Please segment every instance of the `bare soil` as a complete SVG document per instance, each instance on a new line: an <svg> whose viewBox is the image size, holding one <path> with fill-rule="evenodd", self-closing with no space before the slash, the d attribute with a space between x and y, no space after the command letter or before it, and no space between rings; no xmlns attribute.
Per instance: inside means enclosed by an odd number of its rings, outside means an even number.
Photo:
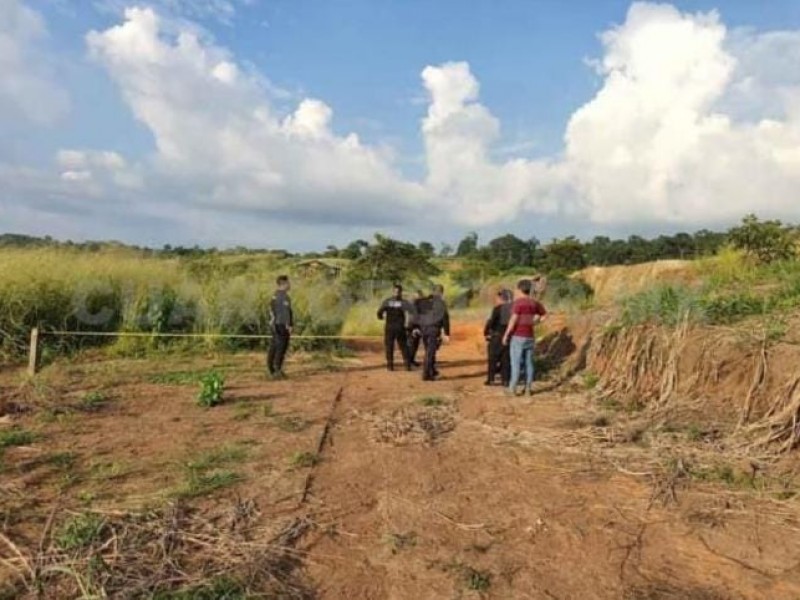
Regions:
<svg viewBox="0 0 800 600"><path fill-rule="evenodd" d="M311 524L292 545L317 598L679 599L800 598L800 509L792 487L746 486L739 477L695 477L688 464L715 451L711 440L670 432L635 435L636 416L598 403L579 375L568 379L551 375L537 382L534 397L507 398L498 387L484 387L483 347L478 325L462 325L441 353L442 380L422 383L419 372L386 372L379 352L363 350L354 358L323 361L310 356L294 356L287 381L266 381L260 354L138 361L101 359L59 363L46 368L33 385L14 370L0 373L0 391L7 414L0 430L18 426L37 435L31 444L4 449L0 478L0 575L10 582L23 571L18 553L32 557L51 518L57 523L79 511L133 511L170 504L187 491L187 466L224 449L237 449L221 467L238 475L235 484L188 497L187 503L209 516L245 499L253 502L256 531L266 531L270 524L300 519ZM181 382L176 373L200 371L214 367L226 372L226 397L223 405L205 410L195 404L196 382ZM87 408L85 398L88 391L102 393L103 401ZM58 591L44 592L44 597L60 598Z"/></svg>

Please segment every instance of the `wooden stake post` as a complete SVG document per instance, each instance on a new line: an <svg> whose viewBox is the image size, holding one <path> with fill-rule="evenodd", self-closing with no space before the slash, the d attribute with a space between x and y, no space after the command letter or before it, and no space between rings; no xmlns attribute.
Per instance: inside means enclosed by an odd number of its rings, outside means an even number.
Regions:
<svg viewBox="0 0 800 600"><path fill-rule="evenodd" d="M38 367L39 332L38 327L34 327L31 332L29 354L28 374L32 376L36 374Z"/></svg>

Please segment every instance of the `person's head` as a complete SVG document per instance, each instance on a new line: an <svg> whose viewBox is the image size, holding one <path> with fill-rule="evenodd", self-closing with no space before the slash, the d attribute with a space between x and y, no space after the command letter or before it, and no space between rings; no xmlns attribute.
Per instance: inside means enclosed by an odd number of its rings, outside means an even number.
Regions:
<svg viewBox="0 0 800 600"><path fill-rule="evenodd" d="M497 291L494 302L495 305L500 305L505 303L504 290L503 291L502 289Z"/></svg>
<svg viewBox="0 0 800 600"><path fill-rule="evenodd" d="M416 299L421 299L425 296L423 291L418 289L417 291L416 289Z"/></svg>
<svg viewBox="0 0 800 600"><path fill-rule="evenodd" d="M444 294L444 288L441 284L437 284L432 287L432 294L433 296L442 297Z"/></svg>
<svg viewBox="0 0 800 600"><path fill-rule="evenodd" d="M398 283L396 283L393 287L393 298L398 299L402 298L402 294L403 290L402 285Z"/></svg>
<svg viewBox="0 0 800 600"><path fill-rule="evenodd" d="M509 303L512 299L512 295L510 290L504 288L498 291L495 301L495 304L499 305Z"/></svg>
<svg viewBox="0 0 800 600"><path fill-rule="evenodd" d="M290 282L288 276L284 275L280 275L276 281L277 287L282 290L290 290Z"/></svg>
<svg viewBox="0 0 800 600"><path fill-rule="evenodd" d="M520 294L524 296L530 296L532 288L532 282L528 279L521 279L517 284L517 289Z"/></svg>

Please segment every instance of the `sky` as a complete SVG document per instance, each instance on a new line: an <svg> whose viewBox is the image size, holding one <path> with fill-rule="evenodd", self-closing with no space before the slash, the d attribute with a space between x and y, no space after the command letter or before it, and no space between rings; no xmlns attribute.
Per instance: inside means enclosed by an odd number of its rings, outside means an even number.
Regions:
<svg viewBox="0 0 800 600"><path fill-rule="evenodd" d="M690 0L660 3L607 0L133 0L0 0L0 231L76 240L111 239L157 247L165 244L317 250L381 233L408 240L454 244L472 230L484 241L508 232L545 241L566 235L623 237L731 227L747 213L800 222L800 8L798 0Z"/></svg>

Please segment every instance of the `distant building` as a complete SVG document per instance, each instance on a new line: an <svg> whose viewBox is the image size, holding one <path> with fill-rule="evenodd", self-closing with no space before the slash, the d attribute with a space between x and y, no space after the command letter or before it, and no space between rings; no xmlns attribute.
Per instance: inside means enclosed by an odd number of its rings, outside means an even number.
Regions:
<svg viewBox="0 0 800 600"><path fill-rule="evenodd" d="M322 275L331 279L335 279L341 276L343 270L343 266L330 260L316 259L310 259L296 263L295 267L300 275L304 277L310 277Z"/></svg>

